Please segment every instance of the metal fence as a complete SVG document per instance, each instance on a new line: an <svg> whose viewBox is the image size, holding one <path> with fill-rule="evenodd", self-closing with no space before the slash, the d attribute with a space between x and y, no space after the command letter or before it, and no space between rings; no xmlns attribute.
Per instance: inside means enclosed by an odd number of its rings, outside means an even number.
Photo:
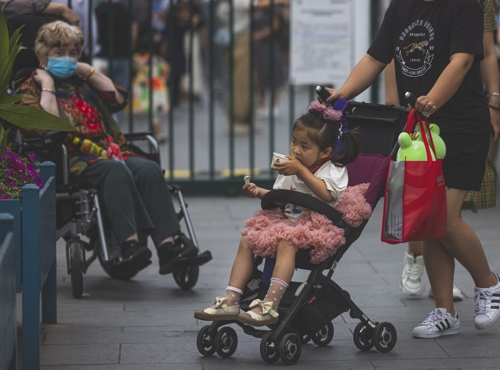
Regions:
<svg viewBox="0 0 500 370"><path fill-rule="evenodd" d="M166 178L181 185L187 194L236 194L241 192L242 177L248 174L260 186L271 187L276 174L269 169L272 153L276 151L288 154L293 122L306 109L308 102L315 99L314 86L296 86L285 83L277 87L274 76L278 72L287 74L286 49L282 65L277 65L278 43L289 41L289 23L286 18L287 7L279 0L269 0L269 5L263 8L249 1L249 8L243 11L238 0L162 0L123 1L128 19L118 18L116 3L106 0L88 0L88 14L95 14L96 6L107 12L107 22L99 21L99 39L108 39L107 73L111 78L116 74L117 54L123 55L123 51L116 48L117 41L124 38L128 39L127 61L129 73L125 87L130 92L137 91L137 81L134 76L134 55L146 39L148 55L159 54L165 58L170 68L168 83L170 103L179 99L177 74L185 70L186 98L177 106L172 106L161 117L169 141L161 147L162 166L166 169ZM139 114L134 109L134 104L129 104L127 116L120 124L124 132L153 131L153 122L159 118L155 116L153 84L148 82L149 111ZM256 114L257 75L263 62L267 63L268 81L267 113L264 119ZM262 47L254 38L257 31L256 25L262 28L262 14L267 12L267 56L262 58ZM372 19L372 35L377 31L379 0L370 0ZM94 50L93 16L88 15L87 31L88 50ZM237 116L243 95L247 99L248 113L243 127ZM149 56L148 63L149 82L154 79L155 60ZM197 75L197 62L202 68L202 90L194 91L201 78ZM125 22L129 22L125 34L116 30ZM226 7L226 22L221 21L221 7ZM248 66L241 72L242 52ZM178 42L183 42L183 56L179 57ZM201 55L196 41L202 44L201 63L196 57ZM377 101L377 89L373 89L372 101ZM249 81L242 90L238 81ZM281 28L275 26L278 17L282 20ZM241 38L246 34L248 40L245 47ZM261 48L257 59L256 46ZM278 117L275 105L282 112ZM92 64L93 56L91 52L88 58ZM245 31L240 30L245 23ZM180 39L180 31L185 36ZM166 44L166 51L161 50Z"/></svg>

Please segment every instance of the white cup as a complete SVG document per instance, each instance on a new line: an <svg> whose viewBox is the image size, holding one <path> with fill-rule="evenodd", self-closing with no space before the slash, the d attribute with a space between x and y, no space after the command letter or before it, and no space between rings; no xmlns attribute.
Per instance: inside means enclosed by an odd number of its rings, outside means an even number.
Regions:
<svg viewBox="0 0 500 370"><path fill-rule="evenodd" d="M271 164L271 168L275 168L275 164L278 164L282 162L282 161L286 161L288 160L285 155L275 152L273 152L273 155Z"/></svg>

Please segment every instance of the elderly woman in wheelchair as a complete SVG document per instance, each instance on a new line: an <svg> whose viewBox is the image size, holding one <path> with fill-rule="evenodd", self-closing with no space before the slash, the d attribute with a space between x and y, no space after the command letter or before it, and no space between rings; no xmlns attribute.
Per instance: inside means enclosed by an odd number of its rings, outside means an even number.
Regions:
<svg viewBox="0 0 500 370"><path fill-rule="evenodd" d="M64 145L68 151L70 175L86 181L98 193L109 220L113 234L121 253L121 264L129 264L139 270L149 265L152 254L143 241L150 236L156 248L159 259L159 274L167 274L176 270L179 259L196 256L199 249L192 243L176 243L174 239L180 233L179 216L175 210L170 193L161 169L157 163L133 152L111 116L112 113L122 109L126 106L128 97L126 92L88 64L77 61L82 51L83 38L81 30L60 20L41 26L35 41L35 52L41 65L17 90L24 96L20 104L38 107L58 116L72 124L78 130L64 137ZM41 131L33 130L28 135L44 135ZM113 150L113 157L107 156Z"/></svg>

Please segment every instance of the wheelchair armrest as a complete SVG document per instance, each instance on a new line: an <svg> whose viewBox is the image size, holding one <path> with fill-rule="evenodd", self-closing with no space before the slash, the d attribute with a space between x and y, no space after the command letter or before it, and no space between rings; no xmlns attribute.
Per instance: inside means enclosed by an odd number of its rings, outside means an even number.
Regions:
<svg viewBox="0 0 500 370"><path fill-rule="evenodd" d="M276 203L291 203L319 213L325 216L332 221L333 224L339 227L343 227L345 225L340 212L326 203L316 198L301 192L295 191L278 189L269 191L262 199L261 204L262 209L267 210L279 207Z"/></svg>
<svg viewBox="0 0 500 370"><path fill-rule="evenodd" d="M159 153L159 147L157 142L155 138L154 137L153 133L149 132L142 132L138 133L130 133L124 134L125 137L128 142L139 141L148 141L154 149L154 153Z"/></svg>
<svg viewBox="0 0 500 370"><path fill-rule="evenodd" d="M24 150L34 150L42 148L56 148L62 145L67 135L67 132L61 131L48 131L42 136L36 137L22 138L22 145Z"/></svg>

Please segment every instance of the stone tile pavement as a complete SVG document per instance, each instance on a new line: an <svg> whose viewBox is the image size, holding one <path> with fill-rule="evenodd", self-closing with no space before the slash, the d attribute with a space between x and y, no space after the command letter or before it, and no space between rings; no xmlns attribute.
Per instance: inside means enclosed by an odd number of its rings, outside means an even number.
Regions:
<svg viewBox="0 0 500 370"><path fill-rule="evenodd" d="M214 259L201 268L199 281L192 291L181 291L170 276L158 276L156 256L152 265L130 281L121 281L108 278L98 262L93 263L84 277L84 291L89 295L79 300L72 298L66 267L63 242L58 242L58 324L42 326L41 361L43 370L81 370L220 369L255 369L273 366L283 366L280 361L275 365L267 365L261 359L259 352L260 340L246 335L238 328L239 344L236 353L229 359L201 356L196 349L196 334L205 323L193 319L193 311L208 306L216 295L223 294L239 238L239 230L244 222L259 206L258 201L240 197L188 197L189 209L202 250L211 250ZM372 320L392 322L398 331L398 341L392 352L383 354L376 351L360 352L353 343L352 332L358 322L345 313L334 320L335 335L331 344L323 348L308 344L303 347L302 355L295 369L498 369L500 365L500 321L486 331L477 331L472 322L474 309L473 282L462 266L457 264L455 282L468 297L455 305L461 317L461 334L454 336L424 340L412 339L411 331L433 308L433 301L427 297L429 284L421 297L410 298L403 295L398 287L405 247L380 243L381 203L359 239L340 262L334 278ZM466 211L463 216L477 231L484 246L492 268L500 272L500 210L496 209L480 210L477 215ZM307 275L299 270L293 280L300 281ZM18 307L20 317L21 300Z"/></svg>

